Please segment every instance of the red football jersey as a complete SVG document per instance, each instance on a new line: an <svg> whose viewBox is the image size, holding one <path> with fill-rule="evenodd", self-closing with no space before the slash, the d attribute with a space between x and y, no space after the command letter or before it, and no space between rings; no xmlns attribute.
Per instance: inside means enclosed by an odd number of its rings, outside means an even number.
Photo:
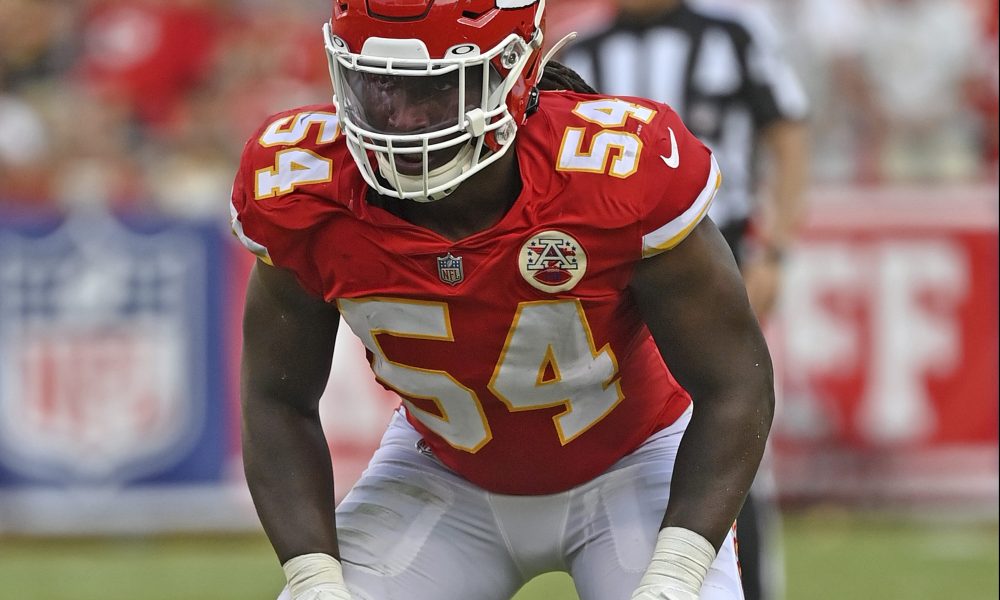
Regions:
<svg viewBox="0 0 1000 600"><path fill-rule="evenodd" d="M274 116L248 141L233 191L233 229L242 242L265 261L292 270L305 288L339 306L342 316L366 346L377 381L402 396L409 418L442 462L483 489L510 494L546 494L562 491L595 477L681 415L691 400L667 370L627 288L636 262L677 245L705 215L721 179L709 150L690 134L670 107L642 99L543 91L538 109L519 130L516 151L524 187L509 211L494 227L454 242L366 203L366 186L347 149L332 106L305 107Z"/></svg>

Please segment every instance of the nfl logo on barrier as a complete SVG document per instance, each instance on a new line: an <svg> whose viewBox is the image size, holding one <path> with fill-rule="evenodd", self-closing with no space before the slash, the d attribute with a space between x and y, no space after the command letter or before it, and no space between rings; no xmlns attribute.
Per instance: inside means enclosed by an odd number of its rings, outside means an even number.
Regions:
<svg viewBox="0 0 1000 600"><path fill-rule="evenodd" d="M438 274L441 281L445 283L453 286L462 282L464 278L463 263L463 258L453 256L450 252L442 257L437 257Z"/></svg>
<svg viewBox="0 0 1000 600"><path fill-rule="evenodd" d="M205 311L194 300L204 297L206 258L198 238L183 230L167 230L150 235L128 231L109 216L71 219L49 233L34 236L0 229L0 484L5 468L33 478L74 481L125 480L153 474L170 467L185 455L202 429L203 414L209 401L201 387L200 366L206 361L201 343Z"/></svg>

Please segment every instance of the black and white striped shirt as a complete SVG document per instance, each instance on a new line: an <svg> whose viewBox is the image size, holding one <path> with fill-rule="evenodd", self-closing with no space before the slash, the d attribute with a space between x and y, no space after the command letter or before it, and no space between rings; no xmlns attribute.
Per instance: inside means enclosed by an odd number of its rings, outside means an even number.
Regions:
<svg viewBox="0 0 1000 600"><path fill-rule="evenodd" d="M788 63L781 58L776 34L759 12L736 7L706 7L686 1L670 12L641 20L623 15L605 29L588 35L568 48L561 59L601 93L645 97L670 104L694 134L713 149L724 176L724 184L709 214L720 228L751 216L753 209L755 141L758 131L777 120L804 119L808 104L800 83Z"/></svg>

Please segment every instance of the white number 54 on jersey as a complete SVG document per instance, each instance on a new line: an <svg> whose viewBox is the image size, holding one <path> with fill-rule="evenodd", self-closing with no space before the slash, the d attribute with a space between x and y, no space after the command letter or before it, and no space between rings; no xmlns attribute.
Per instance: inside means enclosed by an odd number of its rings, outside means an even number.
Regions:
<svg viewBox="0 0 1000 600"><path fill-rule="evenodd" d="M624 398L619 383L617 362L609 347L597 349L581 305L577 299L520 303L489 383L489 390L513 412L562 406L566 409L553 417L555 432L564 446L605 417ZM410 414L454 447L474 454L493 438L478 395L447 372L419 368L392 361L379 346L377 334L440 341L454 341L448 305L444 303L385 298L338 300L341 315L372 354L372 367L379 381L401 394ZM419 408L405 397L426 399L434 403L438 414Z"/></svg>
<svg viewBox="0 0 1000 600"><path fill-rule="evenodd" d="M627 178L636 172L642 148L642 141L637 135L630 132L613 129L623 127L630 117L648 124L656 114L655 110L615 98L580 102L572 112L584 120L600 125L604 128L592 136L589 148L584 148L585 127L570 127L565 130L558 157L557 169L564 171L577 171L606 174L620 178Z"/></svg>
<svg viewBox="0 0 1000 600"><path fill-rule="evenodd" d="M254 181L254 198L258 200L279 196L293 191L297 186L331 181L333 172L332 161L312 151L302 148L294 147L278 150L275 154L275 163L273 167L267 167L256 171ZM311 130L316 130L316 145L333 142L340 135L339 122L337 114L317 111L301 113L275 120L264 131L257 142L263 147L286 146L294 146L304 140Z"/></svg>

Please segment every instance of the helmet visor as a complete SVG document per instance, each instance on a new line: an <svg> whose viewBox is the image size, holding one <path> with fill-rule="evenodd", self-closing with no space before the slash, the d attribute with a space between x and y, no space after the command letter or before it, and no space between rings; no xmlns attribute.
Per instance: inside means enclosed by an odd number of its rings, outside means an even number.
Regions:
<svg viewBox="0 0 1000 600"><path fill-rule="evenodd" d="M464 68L451 68L428 72L423 69L408 74L405 69L394 68L391 74L362 70L342 69L344 88L341 95L345 116L361 128L377 134L400 135L415 135L440 132L454 127L457 135L468 111L478 108L487 109L483 105L499 85L499 76L492 74L484 87L484 72L489 65L480 64Z"/></svg>

